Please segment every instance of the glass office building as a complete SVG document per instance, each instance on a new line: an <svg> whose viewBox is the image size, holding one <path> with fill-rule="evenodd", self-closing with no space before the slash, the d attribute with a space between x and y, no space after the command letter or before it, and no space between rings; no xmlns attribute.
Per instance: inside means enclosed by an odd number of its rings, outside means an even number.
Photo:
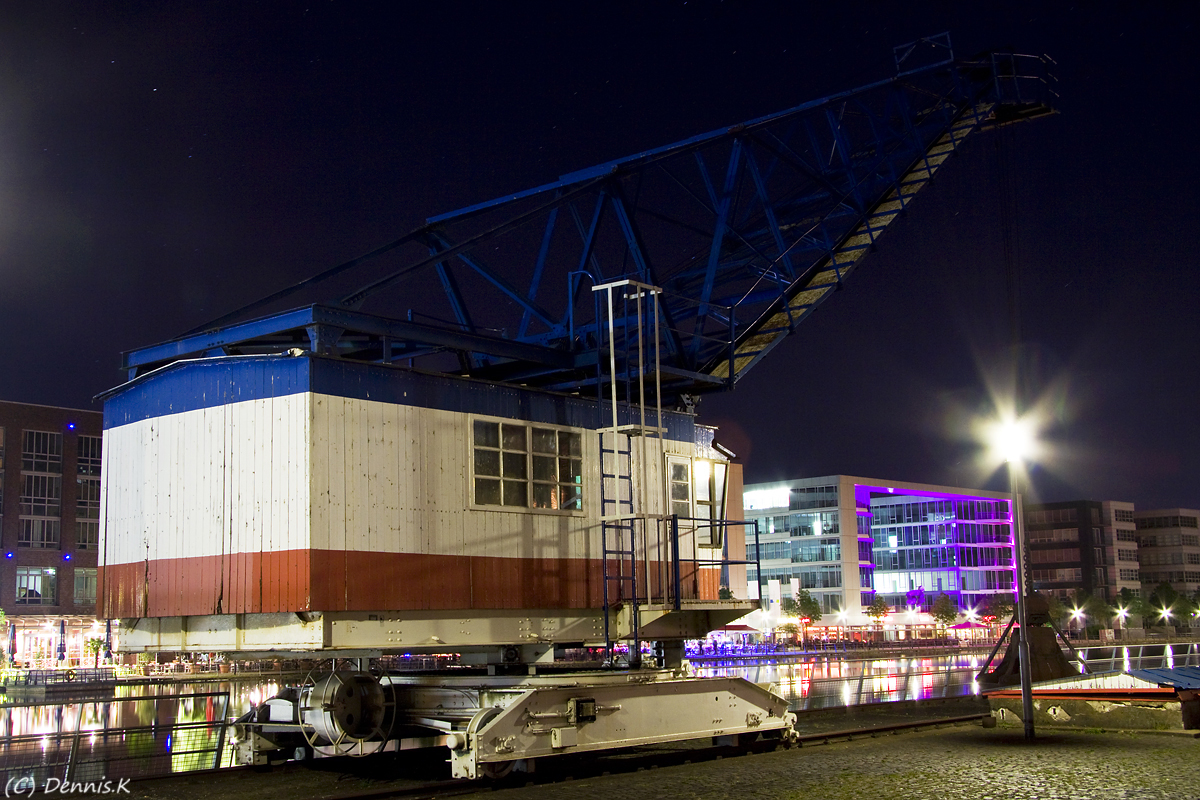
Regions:
<svg viewBox="0 0 1200 800"><path fill-rule="evenodd" d="M791 596L805 589L844 624L865 624L864 611L878 593L895 610L927 610L939 594L947 593L961 610L980 608L990 595L1014 592L1011 503L1007 494L837 475L769 484L750 484L745 487L745 518L758 522L760 571L748 570L749 596Z"/></svg>

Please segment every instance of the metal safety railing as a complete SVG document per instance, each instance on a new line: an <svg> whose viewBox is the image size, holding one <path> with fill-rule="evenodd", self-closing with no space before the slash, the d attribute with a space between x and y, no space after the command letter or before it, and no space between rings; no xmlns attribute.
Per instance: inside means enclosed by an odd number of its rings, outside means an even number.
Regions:
<svg viewBox="0 0 1200 800"><path fill-rule="evenodd" d="M0 679L0 683L10 687L25 687L63 685L77 683L111 683L116 681L117 673L115 667L100 667L98 668L36 669L6 671Z"/></svg>
<svg viewBox="0 0 1200 800"><path fill-rule="evenodd" d="M34 789L82 794L84 785L145 778L230 766L232 756L224 742L230 702L229 691L161 695L90 702L71 700L8 704L0 708L0 783L31 795Z"/></svg>

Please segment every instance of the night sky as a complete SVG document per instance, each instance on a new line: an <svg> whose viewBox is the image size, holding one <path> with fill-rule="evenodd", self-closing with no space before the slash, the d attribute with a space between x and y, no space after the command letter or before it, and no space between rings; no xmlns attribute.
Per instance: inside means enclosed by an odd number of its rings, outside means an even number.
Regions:
<svg viewBox="0 0 1200 800"><path fill-rule="evenodd" d="M949 30L958 55L1005 47L1055 58L1061 114L1013 127L1023 344L1030 390L1046 413L1047 454L1032 475L1035 500L1118 499L1146 508L1200 505L1200 276L1196 254L1200 161L1197 155L1198 17L1195 4L1143 4L887 3L682 3L428 4L382 13L349 3L225 3L5 3L0 18L0 399L93 409L92 396L121 382L119 352L168 338L409 231L428 216L547 182L567 172L890 76L893 45ZM989 409L988 387L1003 375L1009 336L995 138L982 134L951 160L839 292L729 393L704 397L700 421L721 426L720 439L743 458L749 482L839 473L999 489L1004 479L980 463L969 422Z"/></svg>

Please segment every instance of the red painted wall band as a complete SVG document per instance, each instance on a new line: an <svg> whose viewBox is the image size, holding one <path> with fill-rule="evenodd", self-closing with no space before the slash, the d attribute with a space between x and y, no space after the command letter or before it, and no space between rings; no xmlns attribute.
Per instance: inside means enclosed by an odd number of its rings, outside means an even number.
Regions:
<svg viewBox="0 0 1200 800"><path fill-rule="evenodd" d="M104 618L156 617L308 611L387 611L453 609L565 609L598 608L603 604L603 566L597 559L507 558L317 550L288 551L158 560L101 567L97 609ZM681 572L684 598L716 599L718 575L714 568L697 572L685 564ZM619 596L618 582L610 583L610 595ZM654 592L659 593L658 580L653 579Z"/></svg>

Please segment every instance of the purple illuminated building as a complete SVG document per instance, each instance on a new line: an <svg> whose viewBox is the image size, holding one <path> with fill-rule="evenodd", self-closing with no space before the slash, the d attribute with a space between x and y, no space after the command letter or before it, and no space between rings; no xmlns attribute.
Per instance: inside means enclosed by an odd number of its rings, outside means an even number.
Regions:
<svg viewBox="0 0 1200 800"><path fill-rule="evenodd" d="M761 574L749 571L747 592L787 597L805 588L839 624L860 625L871 621L862 613L877 593L897 612L928 610L939 594L946 593L963 612L981 608L990 596L1015 592L1010 498L1004 493L837 475L745 486L745 517L759 524Z"/></svg>

